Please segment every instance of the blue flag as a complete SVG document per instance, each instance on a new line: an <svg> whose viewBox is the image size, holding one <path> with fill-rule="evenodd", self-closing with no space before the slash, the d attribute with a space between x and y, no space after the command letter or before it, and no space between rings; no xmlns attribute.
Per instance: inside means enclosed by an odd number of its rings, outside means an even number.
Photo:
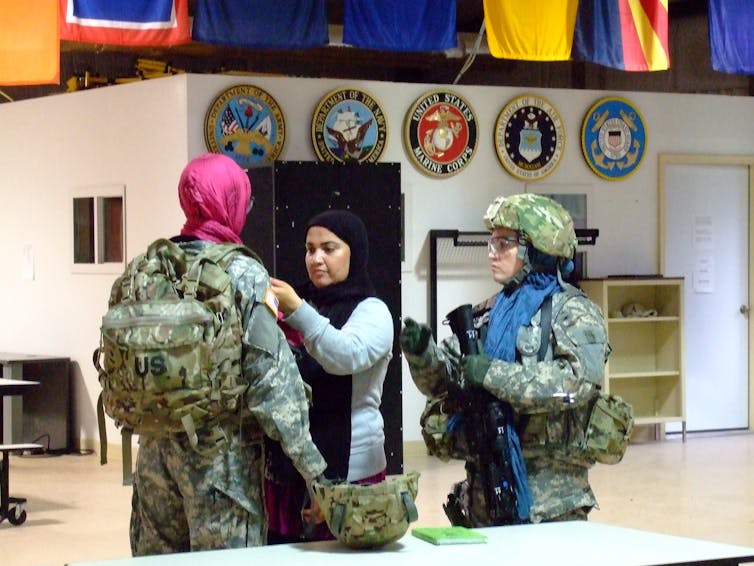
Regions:
<svg viewBox="0 0 754 566"><path fill-rule="evenodd" d="M709 0L708 5L709 27L709 36L711 52L711 61L713 69L720 72L739 74L754 74L754 37L751 32L754 27L754 4L749 0Z"/></svg>
<svg viewBox="0 0 754 566"><path fill-rule="evenodd" d="M60 16L60 39L78 42L135 46L168 46L184 44L191 42L188 6L188 0L131 0L127 2L112 0L59 0Z"/></svg>
<svg viewBox="0 0 754 566"><path fill-rule="evenodd" d="M246 0L196 0L192 34L192 40L212 44L239 47L291 49L301 49L326 45L329 41L326 14L326 0L264 0L253 2Z"/></svg>
<svg viewBox="0 0 754 566"><path fill-rule="evenodd" d="M405 52L418 51L442 51L455 48L457 44L456 25L456 0L344 0L344 15L343 42L358 48Z"/></svg>

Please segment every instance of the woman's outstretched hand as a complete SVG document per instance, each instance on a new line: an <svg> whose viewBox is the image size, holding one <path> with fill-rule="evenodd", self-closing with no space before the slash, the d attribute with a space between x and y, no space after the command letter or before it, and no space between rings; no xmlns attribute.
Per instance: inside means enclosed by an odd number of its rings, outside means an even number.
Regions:
<svg viewBox="0 0 754 566"><path fill-rule="evenodd" d="M272 290L277 298L279 303L278 307L286 316L292 313L301 305L303 301L298 295L291 285L282 280L270 277L270 281Z"/></svg>

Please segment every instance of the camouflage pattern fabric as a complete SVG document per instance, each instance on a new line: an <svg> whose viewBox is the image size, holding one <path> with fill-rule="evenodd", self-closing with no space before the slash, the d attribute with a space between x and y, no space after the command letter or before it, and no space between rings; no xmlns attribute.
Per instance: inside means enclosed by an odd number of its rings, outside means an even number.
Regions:
<svg viewBox="0 0 754 566"><path fill-rule="evenodd" d="M326 463L312 441L309 431L308 405L303 383L293 357L271 307L264 301L269 285L269 276L261 264L248 256L236 256L228 267L235 303L242 325L241 369L248 386L242 398L247 417L230 429L227 449L216 454L202 455L193 449L185 432L169 436L141 434L135 474L131 526L131 545L134 556L217 548L229 548L264 544L267 529L262 496L262 434L279 442L299 473L308 481L324 472ZM206 246L214 245L207 242L193 241L180 244L190 259Z"/></svg>
<svg viewBox="0 0 754 566"><path fill-rule="evenodd" d="M263 463L261 442L247 442L239 436L231 437L230 448L211 457L199 456L184 437L158 437L142 436L140 440L132 502L130 537L132 553L136 556L218 549L251 547L265 544L266 534L262 492L261 467Z"/></svg>
<svg viewBox="0 0 754 566"><path fill-rule="evenodd" d="M586 432L592 404L604 379L604 366L609 350L603 317L600 309L581 292L568 284L565 290L553 296L553 317L548 350L543 362L537 359L540 341L540 313L536 314L529 325L519 330L517 342L517 363L493 360L484 380L484 388L513 407L533 499L530 517L531 522L552 521L575 510L590 509L597 503L588 481L588 471L595 459L584 450ZM451 336L438 345L431 341L426 351L418 356L404 351L414 383L426 396L438 396L447 391L448 380L457 379L460 368L460 354L456 337ZM470 453L465 458L469 493L467 510L473 525L479 527L491 525L480 477L478 455ZM493 298L475 307L475 326L480 330L480 342L484 344L489 320L489 310L494 303Z"/></svg>
<svg viewBox="0 0 754 566"><path fill-rule="evenodd" d="M547 197L530 193L525 193L504 197L497 197L489 206L483 218L486 227L491 231L497 228L508 228L524 235L536 248L547 255L572 259L577 245L577 240L571 216L559 203Z"/></svg>
<svg viewBox="0 0 754 566"><path fill-rule="evenodd" d="M447 393L440 396L428 399L420 418L421 433L429 455L434 456L443 461L448 461L452 459L464 459L468 453L465 435L452 431L452 418L457 410L456 404L449 400Z"/></svg>
<svg viewBox="0 0 754 566"><path fill-rule="evenodd" d="M602 394L595 401L590 416L585 439L585 450L595 461L605 464L617 464L622 460L630 440L634 422L633 407L619 396Z"/></svg>
<svg viewBox="0 0 754 566"><path fill-rule="evenodd" d="M378 484L364 485L348 483L334 484L327 481L313 483L312 487L328 526L335 537L346 546L353 548L374 548L386 545L402 537L406 532L410 523L418 519L415 501L418 491L419 472L413 471L404 475L389 477Z"/></svg>
<svg viewBox="0 0 754 566"><path fill-rule="evenodd" d="M178 244L162 239L151 244L146 253L136 257L113 286L109 309L102 320L102 349L105 364L99 368L104 410L120 426L125 426L139 434L170 434L186 431L196 450L221 449L228 440L223 426L230 417L242 415L244 390L248 387L241 371L241 324L234 301L232 284L224 268L234 252L253 253L242 246L221 245L207 246L199 256L190 262ZM200 447L197 433L201 433L203 442Z"/></svg>

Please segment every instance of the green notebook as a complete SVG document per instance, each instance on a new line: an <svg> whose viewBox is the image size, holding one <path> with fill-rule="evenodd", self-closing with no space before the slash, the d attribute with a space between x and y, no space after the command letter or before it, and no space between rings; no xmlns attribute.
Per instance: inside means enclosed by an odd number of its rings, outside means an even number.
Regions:
<svg viewBox="0 0 754 566"><path fill-rule="evenodd" d="M487 536L474 530L459 526L451 526L449 527L417 527L412 529L412 535L416 537L436 545L482 543L487 542Z"/></svg>

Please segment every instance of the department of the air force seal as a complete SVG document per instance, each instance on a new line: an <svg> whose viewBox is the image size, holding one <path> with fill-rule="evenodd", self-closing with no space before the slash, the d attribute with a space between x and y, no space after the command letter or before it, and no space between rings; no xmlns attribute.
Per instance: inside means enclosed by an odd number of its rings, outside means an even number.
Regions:
<svg viewBox="0 0 754 566"><path fill-rule="evenodd" d="M225 154L235 160L241 167L246 168L276 159L282 150L285 136L285 126L282 112L276 101L265 91L257 87L248 85L239 85L225 90L217 97L208 110L205 119L205 139L207 147L212 152Z"/></svg>
<svg viewBox="0 0 754 566"><path fill-rule="evenodd" d="M447 91L434 91L425 94L418 98L407 113L404 126L404 140L407 151L419 170L431 176L444 177L455 175L468 165L474 154L478 140L476 116L468 102L457 94Z"/></svg>
<svg viewBox="0 0 754 566"><path fill-rule="evenodd" d="M312 142L319 160L331 163L356 162L376 163L385 148L387 137L387 122L381 107L371 95L361 90L351 88L334 90L325 95L318 104L313 117L311 129Z"/></svg>
<svg viewBox="0 0 754 566"><path fill-rule="evenodd" d="M617 97L607 97L601 99L590 108L583 121L581 136L582 151L589 166L597 175L608 180L617 180L627 177L638 167L644 155L647 137L642 117L638 110L627 100Z"/></svg>
<svg viewBox="0 0 754 566"><path fill-rule="evenodd" d="M565 129L560 114L546 99L533 95L522 95L511 100L502 110L498 116L495 127L494 139L496 151L499 159L506 170L515 177L525 180L538 180L550 174L557 166L563 153L565 144Z"/></svg>

